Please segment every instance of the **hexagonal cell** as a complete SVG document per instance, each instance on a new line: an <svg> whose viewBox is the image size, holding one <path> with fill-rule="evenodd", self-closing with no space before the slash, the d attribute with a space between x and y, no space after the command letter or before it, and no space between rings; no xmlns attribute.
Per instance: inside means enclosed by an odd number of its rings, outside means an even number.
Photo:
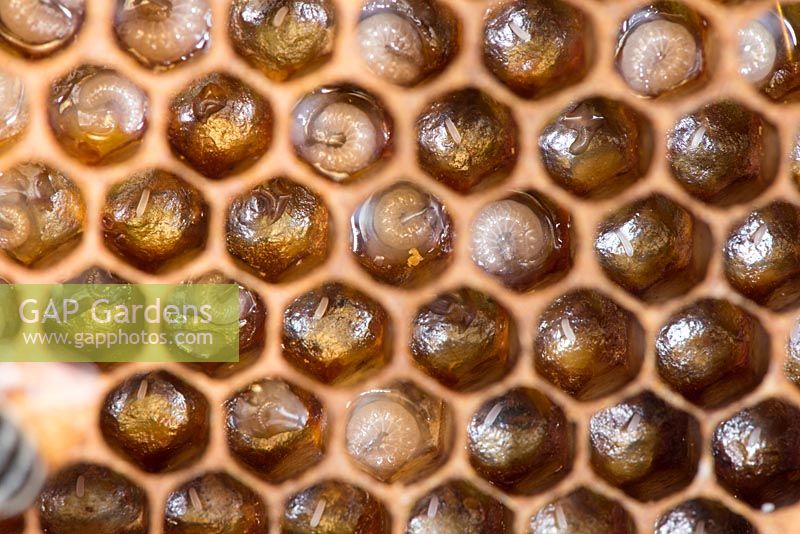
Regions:
<svg viewBox="0 0 800 534"><path fill-rule="evenodd" d="M336 534L345 532L379 534L389 534L391 530L391 519L385 505L368 492L358 486L339 480L324 480L293 495L287 500L281 524L281 534Z"/></svg>
<svg viewBox="0 0 800 534"><path fill-rule="evenodd" d="M259 94L237 78L224 73L214 72L194 81L174 97L170 103L167 138L173 151L196 170L209 178L221 178L249 167L267 151L272 141L273 118L270 104Z"/></svg>
<svg viewBox="0 0 800 534"><path fill-rule="evenodd" d="M479 490L467 481L455 479L438 486L416 501L413 507L405 530L405 534L427 534L434 532L441 534L511 534L514 522L513 512L505 505Z"/></svg>
<svg viewBox="0 0 800 534"><path fill-rule="evenodd" d="M581 487L552 501L540 508L530 520L528 533L533 534L601 533L608 534L636 534L636 528L632 518L625 508L615 501L606 498L584 487Z"/></svg>
<svg viewBox="0 0 800 534"><path fill-rule="evenodd" d="M29 107L27 91L23 81L11 72L0 68L0 150L12 145L26 131L29 121Z"/></svg>
<svg viewBox="0 0 800 534"><path fill-rule="evenodd" d="M318 173L336 183L351 182L368 174L390 155L392 150L393 121L380 100L359 86L341 85L324 86L304 96L293 109L290 136L296 155Z"/></svg>
<svg viewBox="0 0 800 534"><path fill-rule="evenodd" d="M158 1L154 2L129 2L118 0L113 25L116 38L122 49L146 67L157 68L167 68L180 63L206 48L210 40L211 10L207 0Z"/></svg>
<svg viewBox="0 0 800 534"><path fill-rule="evenodd" d="M659 499L686 487L696 474L699 455L700 439L697 421L689 414L672 407L648 390L594 414L589 422L589 432L591 464L597 474L635 499L642 501L650 501Z"/></svg>
<svg viewBox="0 0 800 534"><path fill-rule="evenodd" d="M414 85L441 72L456 54L458 47L458 22L449 7L435 0L407 0L401 1L367 0L362 7L357 28L357 37L361 58L368 70L387 81L395 84L407 86Z"/></svg>
<svg viewBox="0 0 800 534"><path fill-rule="evenodd" d="M166 499L163 527L165 534L194 534L202 532L214 532L236 534L254 534L266 532L268 525L267 509L261 497L254 491L225 472L208 472L186 482L170 493Z"/></svg>
<svg viewBox="0 0 800 534"><path fill-rule="evenodd" d="M228 23L228 32L235 51L249 63L273 80L282 81L293 76L306 73L328 60L333 47L336 22L334 2L330 0L276 0L268 2L249 0L232 0Z"/></svg>
<svg viewBox="0 0 800 534"><path fill-rule="evenodd" d="M697 404L707 407L716 407L742 397L758 385L766 371L769 361L769 338L757 319L745 310L725 300L715 299L701 299L679 310L670 317L656 338L657 369L662 379L676 391Z"/></svg>
<svg viewBox="0 0 800 534"><path fill-rule="evenodd" d="M0 44L8 50L24 57L37 59L48 56L65 47L73 41L83 24L85 13L85 0L72 0L68 2L55 4L38 2L34 5L24 2L5 2L0 10Z"/></svg>
<svg viewBox="0 0 800 534"><path fill-rule="evenodd" d="M787 202L775 201L751 212L731 229L723 250L725 274L732 287L740 293L759 304L774 310L780 310L797 306L800 302L800 221L800 207Z"/></svg>
<svg viewBox="0 0 800 534"><path fill-rule="evenodd" d="M373 477L385 483L396 482L410 483L427 476L443 463L449 454L452 441L452 416L445 402L410 382L396 381L382 388L366 391L350 404L346 423L345 442L348 454L355 465Z"/></svg>
<svg viewBox="0 0 800 534"><path fill-rule="evenodd" d="M149 527L149 507L146 492L122 475L104 466L86 463L70 464L52 475L40 494L38 508L40 526L43 532L51 534L75 534L79 533L106 534L147 534Z"/></svg>
<svg viewBox="0 0 800 534"><path fill-rule="evenodd" d="M592 26L587 16L573 4L559 0L506 0L496 4L487 11L483 32L483 62L490 72L513 91L524 97L538 98L579 82L588 70L594 45Z"/></svg>
<svg viewBox="0 0 800 534"><path fill-rule="evenodd" d="M252 383L237 392L225 402L227 444L234 458L260 477L272 483L278 483L296 476L318 463L324 454L327 441L327 412L319 400L311 393L287 381L277 378L265 378Z"/></svg>
<svg viewBox="0 0 800 534"><path fill-rule="evenodd" d="M0 519L0 532L3 532L7 534L23 534L26 527L25 517L21 515L12 517Z"/></svg>
<svg viewBox="0 0 800 534"><path fill-rule="evenodd" d="M477 266L509 288L522 292L546 285L563 278L572 266L573 242L571 215L545 196L537 192L528 191L514 193L502 199L490 202L483 206L472 221L470 230L471 257Z"/></svg>
<svg viewBox="0 0 800 534"><path fill-rule="evenodd" d="M796 453L800 444L800 409L782 399L770 398L751 407L743 409L718 424L712 438L712 449L717 480L726 490L751 506L766 512L796 503L800 498L800 459Z"/></svg>
<svg viewBox="0 0 800 534"><path fill-rule="evenodd" d="M685 501L662 514L656 522L654 534L680 534L701 532L706 532L710 534L757 534L756 528L743 517L731 511L717 501L705 498L698 498Z"/></svg>
<svg viewBox="0 0 800 534"><path fill-rule="evenodd" d="M46 164L37 162L28 162L18 164L0 173L0 250L21 264L31 267L49 263L58 259L79 240L85 223L86 207L80 190L71 179Z"/></svg>
<svg viewBox="0 0 800 534"><path fill-rule="evenodd" d="M361 266L374 278L385 283L405 287L415 287L440 274L450 263L453 244L453 223L445 207L438 198L410 182L400 181L389 187L371 195L356 209L351 218L351 234L352 250Z"/></svg>
<svg viewBox="0 0 800 534"><path fill-rule="evenodd" d="M547 489L570 473L574 450L573 430L562 409L543 394L531 388L518 387L485 402L472 416L467 431L467 446L470 462L479 475L507 492L518 494L533 494Z"/></svg>
<svg viewBox="0 0 800 534"><path fill-rule="evenodd" d="M582 197L601 198L614 195L644 175L650 162L653 142L651 126L647 119L637 111L623 102L601 97L593 97L571 104L546 126L539 138L539 147L544 165L550 176L557 184L574 194Z"/></svg>
<svg viewBox="0 0 800 534"><path fill-rule="evenodd" d="M388 362L391 356L391 325L387 313L380 304L361 292L339 283L327 283L298 297L286 308L284 315L282 341L283 355L290 364L301 372L326 384L346 385L355 383L374 373Z"/></svg>
<svg viewBox="0 0 800 534"><path fill-rule="evenodd" d="M415 363L428 374L447 387L459 391L472 391L502 378L515 363L518 344L514 322L508 311L491 296L469 288L461 288L440 295L420 308L413 319L410 346Z"/></svg>
<svg viewBox="0 0 800 534"><path fill-rule="evenodd" d="M330 235L328 208L320 197L313 191L286 178L279 177L259 185L235 198L229 208L226 223L226 242L228 252L267 281L274 282L285 281L306 273L323 262L327 255Z"/></svg>
<svg viewBox="0 0 800 534"><path fill-rule="evenodd" d="M623 23L617 38L616 55L616 66L623 80L638 96L655 97L682 92L695 88L707 80L709 68L707 53L705 49L709 23L703 16L684 3L670 0L658 1L640 8L630 15Z"/></svg>
<svg viewBox="0 0 800 534"><path fill-rule="evenodd" d="M786 346L787 352L787 356L783 367L785 376L797 386L800 388L800 320L796 320L791 332Z"/></svg>
<svg viewBox="0 0 800 534"><path fill-rule="evenodd" d="M627 310L599 291L588 289L579 289L571 291L552 302L541 315L534 341L533 354L536 371L549 381L579 400L592 400L607 394L619 388L636 376L641 366L643 357L644 333L637 319Z"/></svg>
<svg viewBox="0 0 800 534"><path fill-rule="evenodd" d="M510 108L479 89L469 87L442 95L430 103L416 120L417 160L424 171L455 190L464 193L486 188L505 178L512 170L517 160L518 152L518 128Z"/></svg>
<svg viewBox="0 0 800 534"><path fill-rule="evenodd" d="M100 416L100 429L105 440L115 451L147 472L159 472L186 466L204 453L209 439L209 406L204 396L190 385L168 371L154 371L134 375L128 378L111 390L105 398Z"/></svg>
<svg viewBox="0 0 800 534"><path fill-rule="evenodd" d="M149 272L163 271L186 259L205 245L208 229L208 207L200 192L193 186L174 174L159 168L140 172L113 186L107 194L101 220L105 244L118 256L137 267Z"/></svg>
<svg viewBox="0 0 800 534"><path fill-rule="evenodd" d="M776 3L773 8L763 13L738 30L739 50L739 71L742 76L768 97L778 102L792 102L797 100L800 87L800 62L797 58L798 44L789 36L800 30L800 6L796 3Z"/></svg>
<svg viewBox="0 0 800 534"><path fill-rule="evenodd" d="M762 116L737 101L725 100L706 105L695 111L680 118L667 135L667 156L674 177L686 191L705 202L724 205L751 200L772 183L779 159L777 134L774 127Z"/></svg>
<svg viewBox="0 0 800 534"><path fill-rule="evenodd" d="M660 194L656 194L633 202L606 217L600 225L595 241L595 250L601 266L608 277L624 289L644 300L651 302L664 300L682 294L705 277L706 270L712 247L710 231L704 223L696 218L683 206Z"/></svg>
<svg viewBox="0 0 800 534"><path fill-rule="evenodd" d="M48 118L56 140L68 154L86 164L97 165L116 162L129 157L137 150L147 129L148 97L144 91L131 80L115 70L105 67L93 65L82 65L52 83L48 103Z"/></svg>

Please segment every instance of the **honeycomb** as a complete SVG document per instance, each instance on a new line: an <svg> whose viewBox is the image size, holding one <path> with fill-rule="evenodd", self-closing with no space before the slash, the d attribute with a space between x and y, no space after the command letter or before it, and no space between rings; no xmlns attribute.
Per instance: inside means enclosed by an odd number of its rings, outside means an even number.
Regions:
<svg viewBox="0 0 800 534"><path fill-rule="evenodd" d="M614 59L619 26L644 3L639 0L568 0L590 27L574 45L592 55L585 76L552 74L557 85L530 99L530 92L547 85L547 73L532 80L493 76L482 58L487 0L438 0L450 10L458 44L456 50L421 50L432 55L423 67L406 61L381 78L375 64L354 60L362 1L332 0L336 19L332 42L309 43L320 60L313 68L283 80L297 65L255 65L228 35L229 0L210 0L210 38L187 61L168 69L151 69L142 57L123 52L113 26L116 1L87 0L85 19L74 41L36 60L1 51L2 68L21 78L27 92L29 123L19 140L0 154L1 170L32 160L48 164L75 182L87 204L84 233L51 261L31 268L0 254L0 276L17 283L57 283L98 265L133 283L178 283L218 271L255 291L267 307L265 342L253 364L217 377L177 364L128 364L106 367L47 364L4 364L0 369L0 400L14 407L53 467L79 466L60 473L47 491L70 500L97 491L125 491L131 526L149 522L151 532L181 532L198 520L212 526L220 517L200 517L207 499L240 499L245 514L228 519L236 528L302 532L305 524L374 533L389 524L392 531L559 532L575 521L589 532L711 532L750 532L742 517L763 533L796 532L800 506L796 501L798 462L790 440L800 438L796 319L797 235L790 216L800 197L793 175L798 109L769 99L739 74L737 31L775 4L756 0L746 3L693 0L690 6L705 17L703 72L670 98L642 99L621 77ZM734 98L776 129L762 150L779 161L772 180L731 203L701 202L675 177L666 140L680 119L712 103ZM210 179L176 155L167 138L173 99L214 71L234 76L270 104L273 137L262 156L222 179ZM473 86L510 110L518 131L516 162L506 176L462 195L424 170L417 160L416 119L447 94ZM300 359L290 365L282 349L286 308L332 281L358 291L385 311L388 353L384 363L344 385L322 384ZM176 176L198 190L206 206L207 234L198 250L144 272L106 244L101 214L112 187L155 167ZM322 260L288 275L266 278L227 250L226 222L231 203L265 182L282 176L318 195L326 205L329 236ZM596 97L620 102L644 118L654 143L647 170L633 169L622 191L589 182L570 194L540 152L539 135L575 101ZM69 154L50 128L47 105L52 83L82 65L103 65L134 81L148 95L147 123L133 155L97 167ZM401 181L431 194L447 213L451 242L434 275L410 287L381 282L352 250L350 217L365 201ZM569 217L571 254L558 275L534 287L507 285L472 261L470 227L483 206L524 191L537 193ZM415 363L410 341L417 314L435 298L467 286L485 294L509 314L501 373L487 385L450 389L460 382ZM306 96L329 84L356 87L378 100L391 119L391 138L379 158L345 184L321 173L296 154L292 137L293 108ZM105 398L128 387L128 397L146 396L138 377L150 372L186 387L208 411L208 440L164 453L139 450L118 424L111 447L100 423ZM695 226L662 230L674 247L689 238L694 248L686 258L669 258L687 268L698 257L700 270L671 284L661 273L647 273L643 283L622 256L600 263L594 238L611 217L645 198L664 198ZM576 303L567 312L594 336L544 376L534 365L540 318L559 309L555 299L588 287L613 301L637 328L614 328L616 346L625 346L619 362L602 362L603 373L614 370L614 387L584 390L605 378L591 375L604 325ZM734 315L704 327L711 339L728 336L713 357L722 368L703 370L702 380L726 379L722 393L669 387L655 341L700 299L716 299ZM301 444L314 442L313 459L299 472L285 456L292 443L248 442L250 464L274 458L280 473L263 473L236 455L231 439L264 431L257 416L247 431L226 419L232 400L267 379L283 385L273 394L292 406L278 423ZM365 423L383 424L378 416L400 426L391 469L411 475L385 484L349 457L348 444L365 439L350 432L354 402L373 389L385 392L359 409ZM788 226L776 253L779 286L726 277L736 247L725 242L771 221ZM746 336L762 327L769 338L767 365L741 384L727 379L728 358L747 369L751 340L735 337L746 321ZM487 426L501 422L523 461L498 465L470 453L500 436ZM635 451L662 463L660 471L629 460L613 441L636 438ZM569 446L569 457L554 462L541 433L552 427ZM475 318L450 300L433 308L469 326ZM756 486L743 484L734 464L743 457L754 462ZM512 392L530 391L521 408L490 403ZM25 532L41 532L43 513L31 508L24 516ZM411 80L430 64L445 68L412 87ZM81 463L104 465L118 474L100 482L87 479L106 470ZM413 446L430 462L409 470ZM764 92L781 101L787 89L772 82ZM575 371L582 382L561 387L560 374ZM0 520L0 531L18 532L20 519ZM361 518L347 517L342 498L355 503ZM702 193L714 198L725 185L714 182ZM52 526L66 519L50 510L45 522ZM424 435L408 421L425 416ZM664 450L663 431L678 443ZM481 359L465 372L482 373ZM113 505L100 498L101 512ZM539 464L557 474L536 472Z"/></svg>

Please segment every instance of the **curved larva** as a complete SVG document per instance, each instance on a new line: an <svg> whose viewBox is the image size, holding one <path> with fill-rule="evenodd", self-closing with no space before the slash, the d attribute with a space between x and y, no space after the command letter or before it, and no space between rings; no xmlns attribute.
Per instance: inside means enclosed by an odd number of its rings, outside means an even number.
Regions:
<svg viewBox="0 0 800 534"><path fill-rule="evenodd" d="M391 13L378 13L362 20L358 25L358 39L362 56L368 67L376 74L394 83L403 85L412 84L422 75L423 57L423 42L415 26L407 19L399 15Z"/></svg>
<svg viewBox="0 0 800 534"><path fill-rule="evenodd" d="M42 45L63 40L71 36L77 29L80 19L77 12L82 9L83 3L73 0L68 1L48 0L6 0L0 2L0 22L17 38L25 44L32 45Z"/></svg>
<svg viewBox="0 0 800 534"><path fill-rule="evenodd" d="M322 172L335 177L345 178L365 168L378 158L379 133L368 114L355 105L342 102L335 102L326 106L311 119L306 130L307 146L303 151L303 155L310 164Z"/></svg>
<svg viewBox="0 0 800 534"><path fill-rule="evenodd" d="M7 250L13 250L23 245L32 237L33 229L33 223L25 206L20 204L19 201L4 202L0 196L0 248Z"/></svg>
<svg viewBox="0 0 800 534"><path fill-rule="evenodd" d="M739 72L751 82L755 83L761 81L772 73L777 59L777 50L775 38L772 34L761 22L754 20L738 31L740 62Z"/></svg>
<svg viewBox="0 0 800 534"><path fill-rule="evenodd" d="M115 30L119 39L129 52L135 56L143 63L151 65L167 65L185 59L207 43L210 24L210 9L207 0L145 0L137 3L124 0L121 4L118 12Z"/></svg>
<svg viewBox="0 0 800 534"><path fill-rule="evenodd" d="M371 215L373 228L376 236L384 246L396 251L402 256L407 256L410 249L416 247L421 247L431 239L432 230L428 215L430 204L428 196L424 193L410 186L401 186L387 191L378 198L374 205Z"/></svg>
<svg viewBox="0 0 800 534"><path fill-rule="evenodd" d="M6 140L18 134L24 127L27 121L27 115L24 86L21 80L12 74L7 72L0 71L0 144Z"/></svg>
<svg viewBox="0 0 800 534"><path fill-rule="evenodd" d="M691 78L697 67L697 42L686 27L678 23L660 19L640 24L628 35L623 46L620 64L622 75L632 89L644 95L655 96L681 85Z"/></svg>
<svg viewBox="0 0 800 534"><path fill-rule="evenodd" d="M76 104L76 112L79 127L83 130L100 135L106 135L115 130L127 133L135 133L141 129L145 119L146 107L146 95L132 82L114 72L105 71L89 76L80 82Z"/></svg>
<svg viewBox="0 0 800 534"><path fill-rule="evenodd" d="M238 400L234 410L237 418L237 427L243 432L255 438L268 439L281 433L302 430L306 426L309 416L308 409L287 384L277 381L269 380L257 384L255 389L251 389L250 398Z"/></svg>
<svg viewBox="0 0 800 534"><path fill-rule="evenodd" d="M390 399L380 398L356 405L347 423L346 432L347 449L351 455L367 466L387 474L398 469L415 454L418 446L422 439L422 434L414 414L400 403Z"/></svg>
<svg viewBox="0 0 800 534"><path fill-rule="evenodd" d="M529 269L541 261L547 246L548 239L545 227L540 217L529 207L517 201L506 199L490 203L481 209L472 223L471 237L472 257L476 264L488 272L497 275L512 274Z"/></svg>

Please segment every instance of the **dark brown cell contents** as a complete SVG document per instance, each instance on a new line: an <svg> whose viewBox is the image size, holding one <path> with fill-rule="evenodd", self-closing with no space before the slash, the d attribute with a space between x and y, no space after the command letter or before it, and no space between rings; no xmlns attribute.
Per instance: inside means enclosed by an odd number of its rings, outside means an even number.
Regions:
<svg viewBox="0 0 800 534"><path fill-rule="evenodd" d="M606 498L584 487L581 487L552 501L540 508L530 520L528 533L535 534L635 534L636 528L632 518L625 508L615 501Z"/></svg>
<svg viewBox="0 0 800 534"><path fill-rule="evenodd" d="M204 396L190 385L171 373L164 371L155 371L131 376L111 390L105 398L100 416L100 429L105 440L115 451L146 472L160 472L187 466L204 453L209 439L209 405Z"/></svg>
<svg viewBox="0 0 800 534"><path fill-rule="evenodd" d="M654 534L681 534L703 532L710 534L757 534L757 530L743 517L731 511L717 501L705 498L696 498L681 503L662 514L656 522Z"/></svg>
<svg viewBox="0 0 800 534"><path fill-rule="evenodd" d="M173 98L170 105L167 138L174 152L196 170L209 178L220 178L247 168L265 153L271 144L273 123L271 107L264 98L236 77L223 73L213 73L193 82Z"/></svg>
<svg viewBox="0 0 800 534"><path fill-rule="evenodd" d="M687 413L672 407L651 392L647 391L596 413L591 417L589 425L590 454L592 467L597 474L635 499L646 502L662 498L686 487L696 475L699 453L699 427L693 417Z"/></svg>
<svg viewBox="0 0 800 534"><path fill-rule="evenodd" d="M226 242L228 252L266 280L272 282L283 281L307 272L322 263L327 255L329 236L329 216L327 207L316 193L286 178L277 178L260 185L236 197L229 208L226 224Z"/></svg>
<svg viewBox="0 0 800 534"><path fill-rule="evenodd" d="M104 466L86 463L70 464L52 475L46 484L39 498L38 510L41 529L46 534L147 534L149 526L149 507L146 493L127 478Z"/></svg>
<svg viewBox="0 0 800 534"><path fill-rule="evenodd" d="M642 362L643 350L643 332L641 326L631 313L600 292L589 289L577 289L556 299L542 313L534 340L533 354L536 371L549 381L579 400L592 400L612 392L631 380L638 372Z"/></svg>
<svg viewBox="0 0 800 534"><path fill-rule="evenodd" d="M170 267L167 263L187 258L206 244L208 207L200 192L193 186L174 174L160 169L152 169L138 173L115 185L108 192L102 214L102 225L105 243L116 255L145 271L154 272Z"/></svg>
<svg viewBox="0 0 800 534"><path fill-rule="evenodd" d="M693 113L683 116L667 134L667 158L671 166L672 173L680 185L692 195L706 202L724 205L753 199L771 183L774 177L779 156L775 129L762 116L736 101L722 101L706 105Z"/></svg>
<svg viewBox="0 0 800 534"><path fill-rule="evenodd" d="M7 534L21 534L25 531L26 525L24 516L20 516L22 515L12 517L0 519L0 532Z"/></svg>
<svg viewBox="0 0 800 534"><path fill-rule="evenodd" d="M281 534L339 534L345 532L371 534L389 534L391 530L391 519L385 505L371 494L358 486L337 479L330 479L321 481L290 496L286 503L281 524Z"/></svg>
<svg viewBox="0 0 800 534"><path fill-rule="evenodd" d="M625 103L601 97L593 97L571 105L545 127L539 139L539 147L544 165L551 178L559 185L574 194L583 197L607 197L619 192L644 174L650 161L652 149L652 134L650 125L644 117Z"/></svg>
<svg viewBox="0 0 800 534"><path fill-rule="evenodd" d="M486 66L501 82L523 97L538 98L576 83L582 79L588 70L593 42L593 33L590 21L583 12L569 3L558 0L511 0L499 3L488 10L483 31L483 59Z"/></svg>
<svg viewBox="0 0 800 534"><path fill-rule="evenodd" d="M327 283L296 298L285 310L282 336L283 356L297 370L326 384L346 385L360 381L375 372L389 361L391 344L391 327L387 313L380 304L361 292L339 283Z"/></svg>
<svg viewBox="0 0 800 534"><path fill-rule="evenodd" d="M496 381L506 374L515 361L517 344L516 329L508 311L490 296L469 288L461 288L438 296L421 308L413 318L410 347L415 363L427 373L444 385L458 391L470 391Z"/></svg>
<svg viewBox="0 0 800 534"><path fill-rule="evenodd" d="M740 398L759 384L766 370L769 360L769 339L758 320L742 308L725 300L713 299L701 299L679 310L670 317L656 338L657 369L661 377L668 385L691 401L705 407L715 407Z"/></svg>
<svg viewBox="0 0 800 534"><path fill-rule="evenodd" d="M188 481L170 493L166 499L164 522L164 534L196 534L205 533L226 534L262 534L268 527L267 509L261 497L253 490L225 472L208 472Z"/></svg>
<svg viewBox="0 0 800 534"><path fill-rule="evenodd" d="M513 512L503 504L478 489L467 481L454 479L434 488L413 505L405 531L406 534L428 534L432 532L440 534L512 534L514 521Z"/></svg>
<svg viewBox="0 0 800 534"><path fill-rule="evenodd" d="M574 450L573 429L561 408L546 396L532 388L513 388L501 396L487 400L472 416L467 431L467 446L470 462L479 475L507 492L518 494L531 494L543 491L562 479L570 472Z"/></svg>
<svg viewBox="0 0 800 534"><path fill-rule="evenodd" d="M455 190L464 193L484 188L497 182L509 174L516 163L518 152L518 132L516 123L510 109L479 89L470 87L442 95L428 105L416 121L417 159L423 170Z"/></svg>
<svg viewBox="0 0 800 534"><path fill-rule="evenodd" d="M717 426L712 438L712 450L717 481L734 496L755 508L769 511L796 503L800 498L800 458L797 453L800 443L800 410L792 404L778 398L769 398L756 405L737 412Z"/></svg>
<svg viewBox="0 0 800 534"><path fill-rule="evenodd" d="M320 461L324 454L327 441L327 412L315 395L293 384L278 378L265 378L252 383L234 394L224 405L228 446L234 458L260 477L272 483L278 483L297 476Z"/></svg>

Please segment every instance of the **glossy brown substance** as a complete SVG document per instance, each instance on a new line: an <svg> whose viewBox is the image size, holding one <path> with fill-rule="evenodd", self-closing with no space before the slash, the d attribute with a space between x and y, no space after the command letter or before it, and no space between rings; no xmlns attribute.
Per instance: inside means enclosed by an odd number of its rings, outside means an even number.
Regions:
<svg viewBox="0 0 800 534"><path fill-rule="evenodd" d="M729 510L719 502L704 498L697 498L683 502L661 515L656 522L654 534L677 534L694 533L700 531L709 534L756 534L757 530L743 517Z"/></svg>
<svg viewBox="0 0 800 534"><path fill-rule="evenodd" d="M636 528L630 515L622 505L584 487L580 487L568 494L560 497L543 506L530 520L529 529L530 534L636 534Z"/></svg>
<svg viewBox="0 0 800 534"><path fill-rule="evenodd" d="M383 503L360 487L340 480L329 479L322 481L291 496L286 503L281 525L281 534L337 534L345 532L372 534L387 534L391 532L390 523L391 519Z"/></svg>
<svg viewBox="0 0 800 534"><path fill-rule="evenodd" d="M25 527L25 520L24 516L16 516L8 518L0 519L0 532L8 534L23 534Z"/></svg>
<svg viewBox="0 0 800 534"><path fill-rule="evenodd" d="M221 178L248 167L265 153L271 144L273 124L271 107L264 98L237 78L223 73L213 73L191 83L171 101L167 137L173 150L196 170L210 178Z"/></svg>

